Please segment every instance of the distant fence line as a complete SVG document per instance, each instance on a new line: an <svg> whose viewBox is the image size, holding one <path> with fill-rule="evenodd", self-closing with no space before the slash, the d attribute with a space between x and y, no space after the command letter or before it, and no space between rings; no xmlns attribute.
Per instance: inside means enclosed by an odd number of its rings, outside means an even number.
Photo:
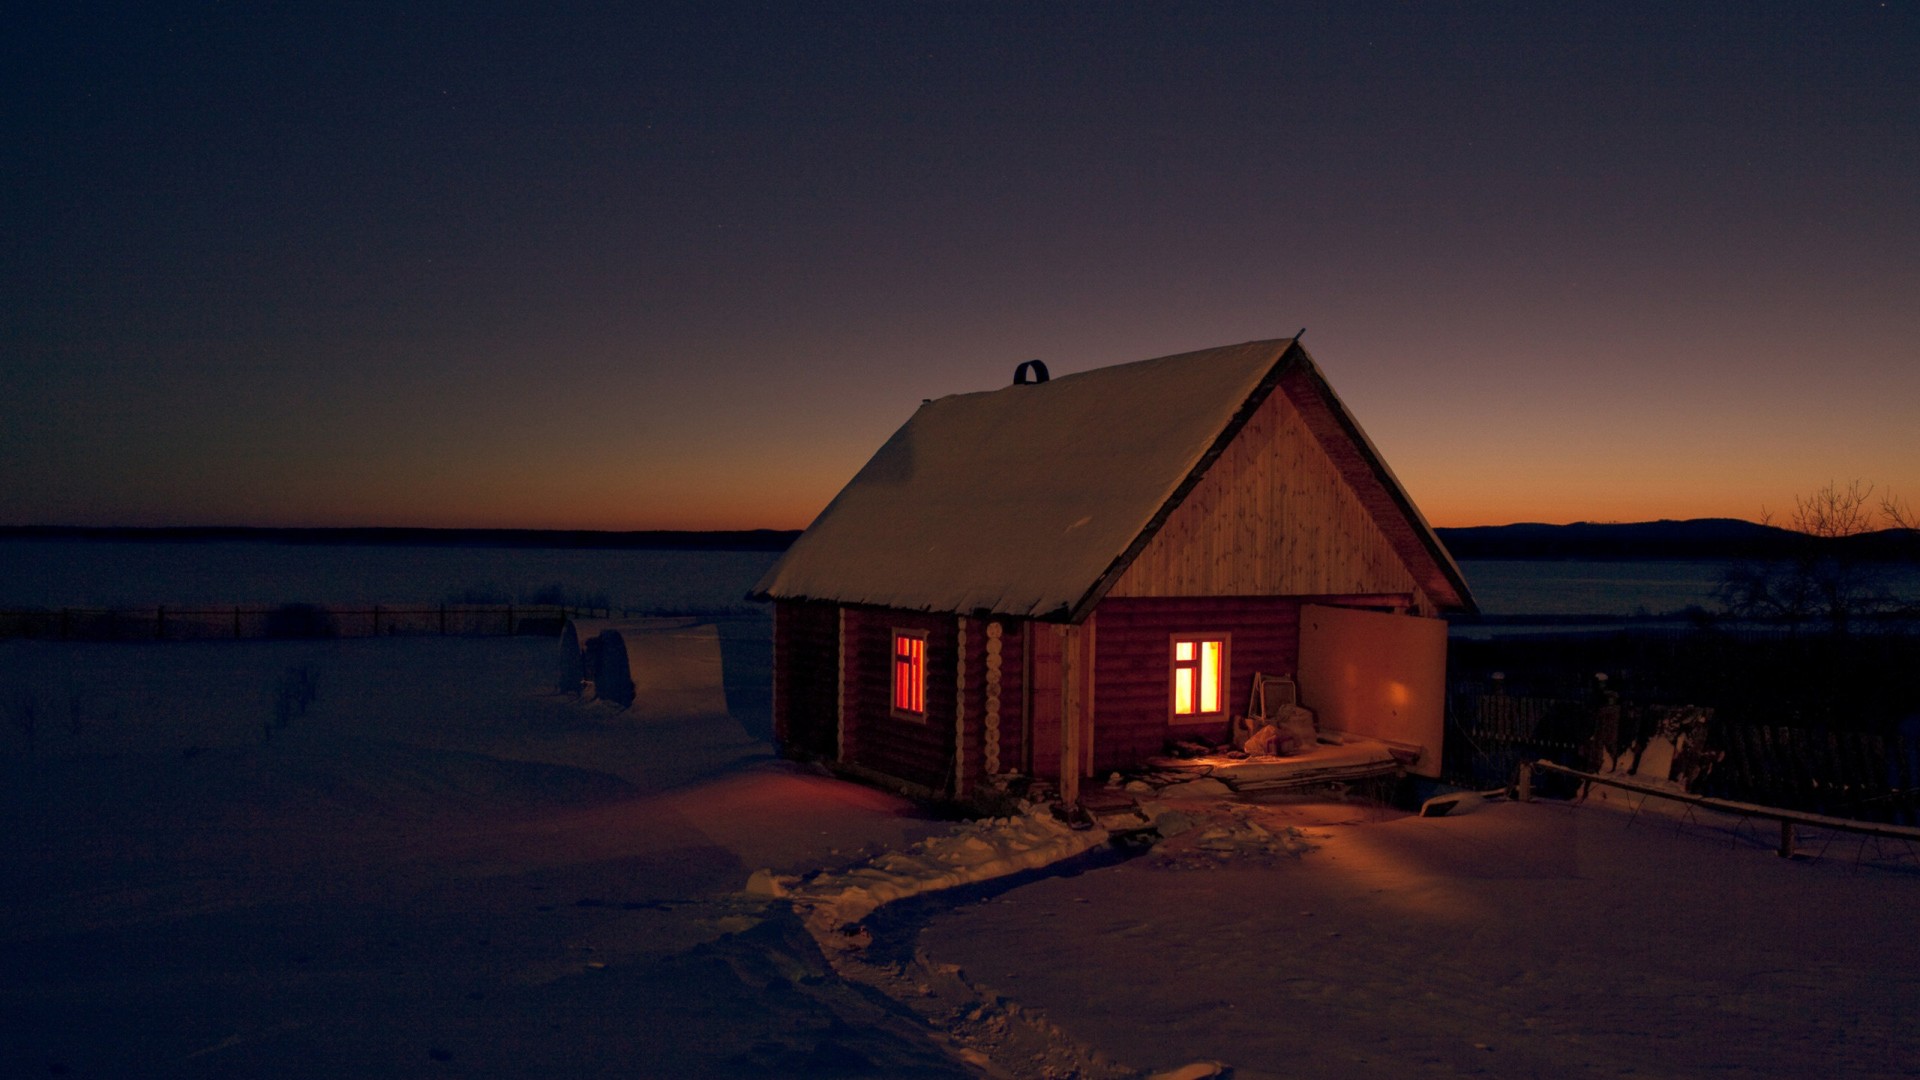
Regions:
<svg viewBox="0 0 1920 1080"><path fill-rule="evenodd" d="M0 611L0 637L79 641L166 641L364 637L411 635L484 636L557 635L567 619L625 617L636 614L623 609L561 605L459 604L343 607L306 604L285 604L272 606L159 606L149 609L68 608L26 611Z"/></svg>

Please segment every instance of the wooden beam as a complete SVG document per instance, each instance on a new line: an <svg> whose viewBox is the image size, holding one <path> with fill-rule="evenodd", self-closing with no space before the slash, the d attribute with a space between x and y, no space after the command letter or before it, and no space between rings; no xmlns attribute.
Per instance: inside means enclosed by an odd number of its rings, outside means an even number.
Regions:
<svg viewBox="0 0 1920 1080"><path fill-rule="evenodd" d="M841 762L850 762L847 726L847 608L841 605L837 610L838 623L837 644L837 684L836 755Z"/></svg>
<svg viewBox="0 0 1920 1080"><path fill-rule="evenodd" d="M1793 827L1797 825L1907 841L1920 841L1920 828L1854 820L1776 808L1672 791L1626 780L1580 771L1545 760L1533 763L1533 768L1575 777L1587 782L1600 784L1736 816L1776 821L1782 825L1780 854L1790 857L1793 852Z"/></svg>
<svg viewBox="0 0 1920 1080"><path fill-rule="evenodd" d="M1060 665L1061 714L1060 721L1060 796L1064 806L1073 807L1079 804L1082 746L1080 717L1081 697L1079 690L1080 659L1077 654L1080 640L1080 628L1075 625L1061 625L1054 631L1061 636Z"/></svg>
<svg viewBox="0 0 1920 1080"><path fill-rule="evenodd" d="M963 614L957 618L956 641L956 664L953 791L956 798L964 798L967 792L966 773L966 726L968 619Z"/></svg>

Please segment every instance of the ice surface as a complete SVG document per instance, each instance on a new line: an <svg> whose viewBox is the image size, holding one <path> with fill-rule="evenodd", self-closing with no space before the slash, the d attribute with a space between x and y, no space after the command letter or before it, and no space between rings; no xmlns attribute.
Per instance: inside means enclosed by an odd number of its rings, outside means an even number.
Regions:
<svg viewBox="0 0 1920 1080"><path fill-rule="evenodd" d="M560 549L363 545L307 545L254 542L199 543L0 539L0 609L225 605L274 605L299 601L328 604L534 603L556 596L584 606L605 602L661 614L729 614L754 608L743 597L778 556L770 552Z"/></svg>

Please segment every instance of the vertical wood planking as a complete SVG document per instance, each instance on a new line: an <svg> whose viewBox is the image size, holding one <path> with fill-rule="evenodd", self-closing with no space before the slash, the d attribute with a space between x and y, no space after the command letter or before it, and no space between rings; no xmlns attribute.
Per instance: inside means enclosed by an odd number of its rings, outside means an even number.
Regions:
<svg viewBox="0 0 1920 1080"><path fill-rule="evenodd" d="M1271 394L1108 594L1117 597L1419 592L1414 576L1375 518L1284 393ZM1417 601L1424 611L1432 609L1423 592Z"/></svg>

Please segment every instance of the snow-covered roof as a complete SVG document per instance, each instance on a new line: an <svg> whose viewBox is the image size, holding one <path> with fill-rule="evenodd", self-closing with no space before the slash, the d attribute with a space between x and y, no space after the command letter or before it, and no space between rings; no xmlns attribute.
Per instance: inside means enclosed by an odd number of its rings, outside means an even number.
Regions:
<svg viewBox="0 0 1920 1080"><path fill-rule="evenodd" d="M954 395L927 402L890 438L761 580L753 595L763 599L811 599L924 611L980 612L1057 620L1083 617L1087 603L1196 478L1285 371L1303 366L1324 386L1304 351L1291 338L1240 344L1102 368L993 391ZM1359 451L1391 485L1391 478L1361 434ZM1433 536L1414 511L1417 531ZM1351 422L1335 398L1330 407Z"/></svg>

